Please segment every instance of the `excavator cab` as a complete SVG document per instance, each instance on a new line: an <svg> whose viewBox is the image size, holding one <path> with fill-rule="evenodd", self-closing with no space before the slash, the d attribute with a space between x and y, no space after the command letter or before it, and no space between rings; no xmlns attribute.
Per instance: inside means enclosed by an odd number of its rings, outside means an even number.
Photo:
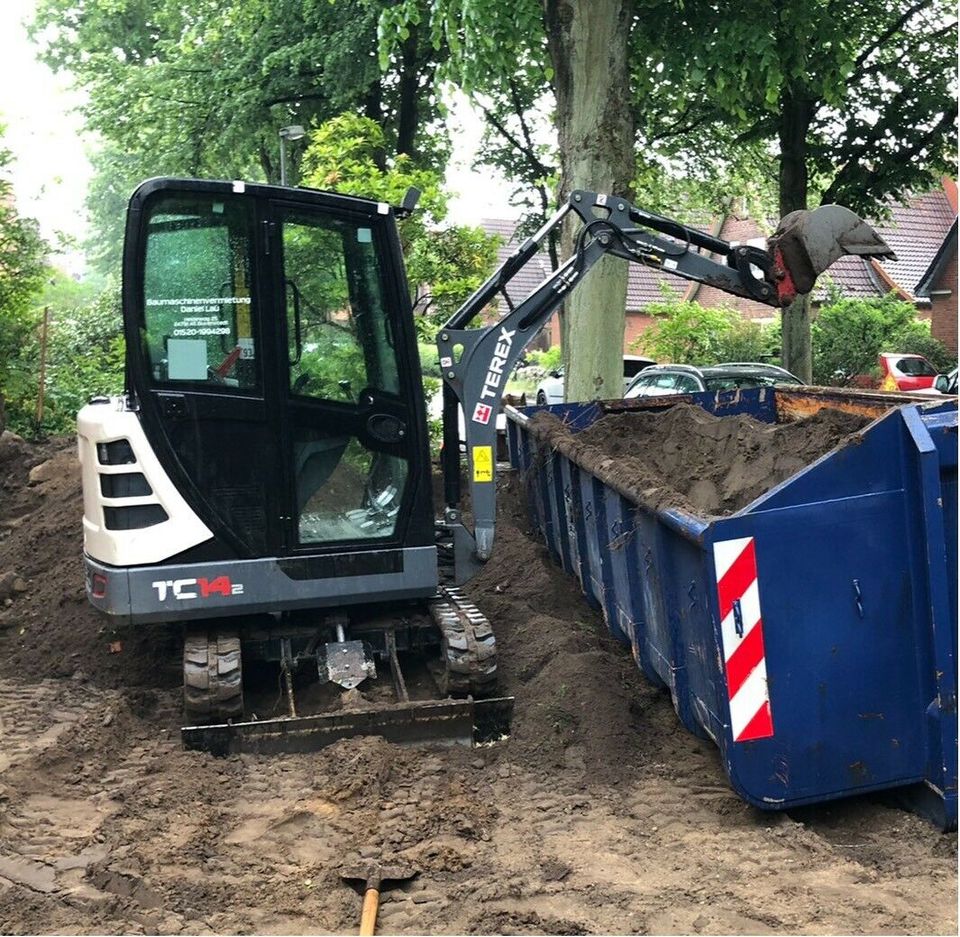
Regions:
<svg viewBox="0 0 960 937"><path fill-rule="evenodd" d="M140 426L118 463L111 454L121 440L80 435L91 443L89 487L100 493L103 511L86 511L87 554L94 563L123 565L130 585L115 583L112 569L98 571L107 582L98 600L108 612L129 601L130 620L174 619L366 601L371 594L395 599L432 596L438 587L425 408L415 335L392 209L375 202L316 192L230 183L154 179L138 188L130 204L124 262L123 300L127 351L127 399L99 404L130 415ZM215 591L188 580L221 581ZM129 459L150 463L130 472Z"/></svg>

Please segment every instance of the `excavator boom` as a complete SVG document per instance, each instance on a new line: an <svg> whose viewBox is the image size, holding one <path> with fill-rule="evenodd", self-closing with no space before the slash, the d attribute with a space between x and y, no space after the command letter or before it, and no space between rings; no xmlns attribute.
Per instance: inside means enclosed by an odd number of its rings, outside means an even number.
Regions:
<svg viewBox="0 0 960 937"><path fill-rule="evenodd" d="M458 582L466 580L492 553L495 524L495 468L496 420L504 387L523 350L599 259L608 254L668 272L685 279L715 286L729 293L775 307L788 305L797 295L811 292L818 276L842 255L894 257L892 250L861 218L841 206L823 206L811 212L794 212L784 218L766 249L728 242L671 219L634 207L628 200L600 193L573 191L565 204L542 228L524 242L447 322L436 337L444 386L444 460L445 520L454 538ZM516 306L505 288L540 248L540 243L572 213L580 222L573 255ZM474 525L472 533L463 526L460 510L460 437L458 412L463 407L467 463ZM508 310L494 323L475 329L469 325L499 297Z"/></svg>

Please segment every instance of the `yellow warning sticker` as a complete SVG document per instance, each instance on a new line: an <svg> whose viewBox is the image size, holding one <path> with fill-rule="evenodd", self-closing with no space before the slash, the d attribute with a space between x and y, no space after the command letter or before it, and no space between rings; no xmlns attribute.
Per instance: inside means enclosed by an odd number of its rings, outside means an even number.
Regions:
<svg viewBox="0 0 960 937"><path fill-rule="evenodd" d="M493 469L492 446L473 446L473 478L474 482L493 482Z"/></svg>

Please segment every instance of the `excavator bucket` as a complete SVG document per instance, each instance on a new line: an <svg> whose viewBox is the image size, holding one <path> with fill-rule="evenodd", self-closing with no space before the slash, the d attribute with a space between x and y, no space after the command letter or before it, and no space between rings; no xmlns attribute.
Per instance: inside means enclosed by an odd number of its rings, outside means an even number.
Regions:
<svg viewBox="0 0 960 937"><path fill-rule="evenodd" d="M810 293L818 276L845 254L895 259L896 255L874 229L849 209L836 205L823 205L812 211L803 210L791 212L783 218L768 244L774 260L774 275L778 284L778 296L782 306L789 305L800 294Z"/></svg>

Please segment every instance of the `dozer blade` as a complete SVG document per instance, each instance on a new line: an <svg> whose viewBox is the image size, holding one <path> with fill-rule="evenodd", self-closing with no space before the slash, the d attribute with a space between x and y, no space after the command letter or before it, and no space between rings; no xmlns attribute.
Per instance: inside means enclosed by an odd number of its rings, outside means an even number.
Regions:
<svg viewBox="0 0 960 937"><path fill-rule="evenodd" d="M314 752L341 739L357 736L379 736L391 742L412 745L430 743L467 745L499 739L508 734L513 711L514 697L503 697L481 700L446 700L409 702L375 709L338 712L291 718L281 718L258 721L183 727L180 735L185 748L222 756L241 753L269 754Z"/></svg>
<svg viewBox="0 0 960 937"><path fill-rule="evenodd" d="M782 306L789 305L800 294L810 293L818 276L842 256L847 254L890 258L896 261L896 255L872 227L849 209L836 205L823 205L812 211L803 210L791 212L782 219L775 233L767 242L774 259L774 275L778 283L778 295Z"/></svg>

